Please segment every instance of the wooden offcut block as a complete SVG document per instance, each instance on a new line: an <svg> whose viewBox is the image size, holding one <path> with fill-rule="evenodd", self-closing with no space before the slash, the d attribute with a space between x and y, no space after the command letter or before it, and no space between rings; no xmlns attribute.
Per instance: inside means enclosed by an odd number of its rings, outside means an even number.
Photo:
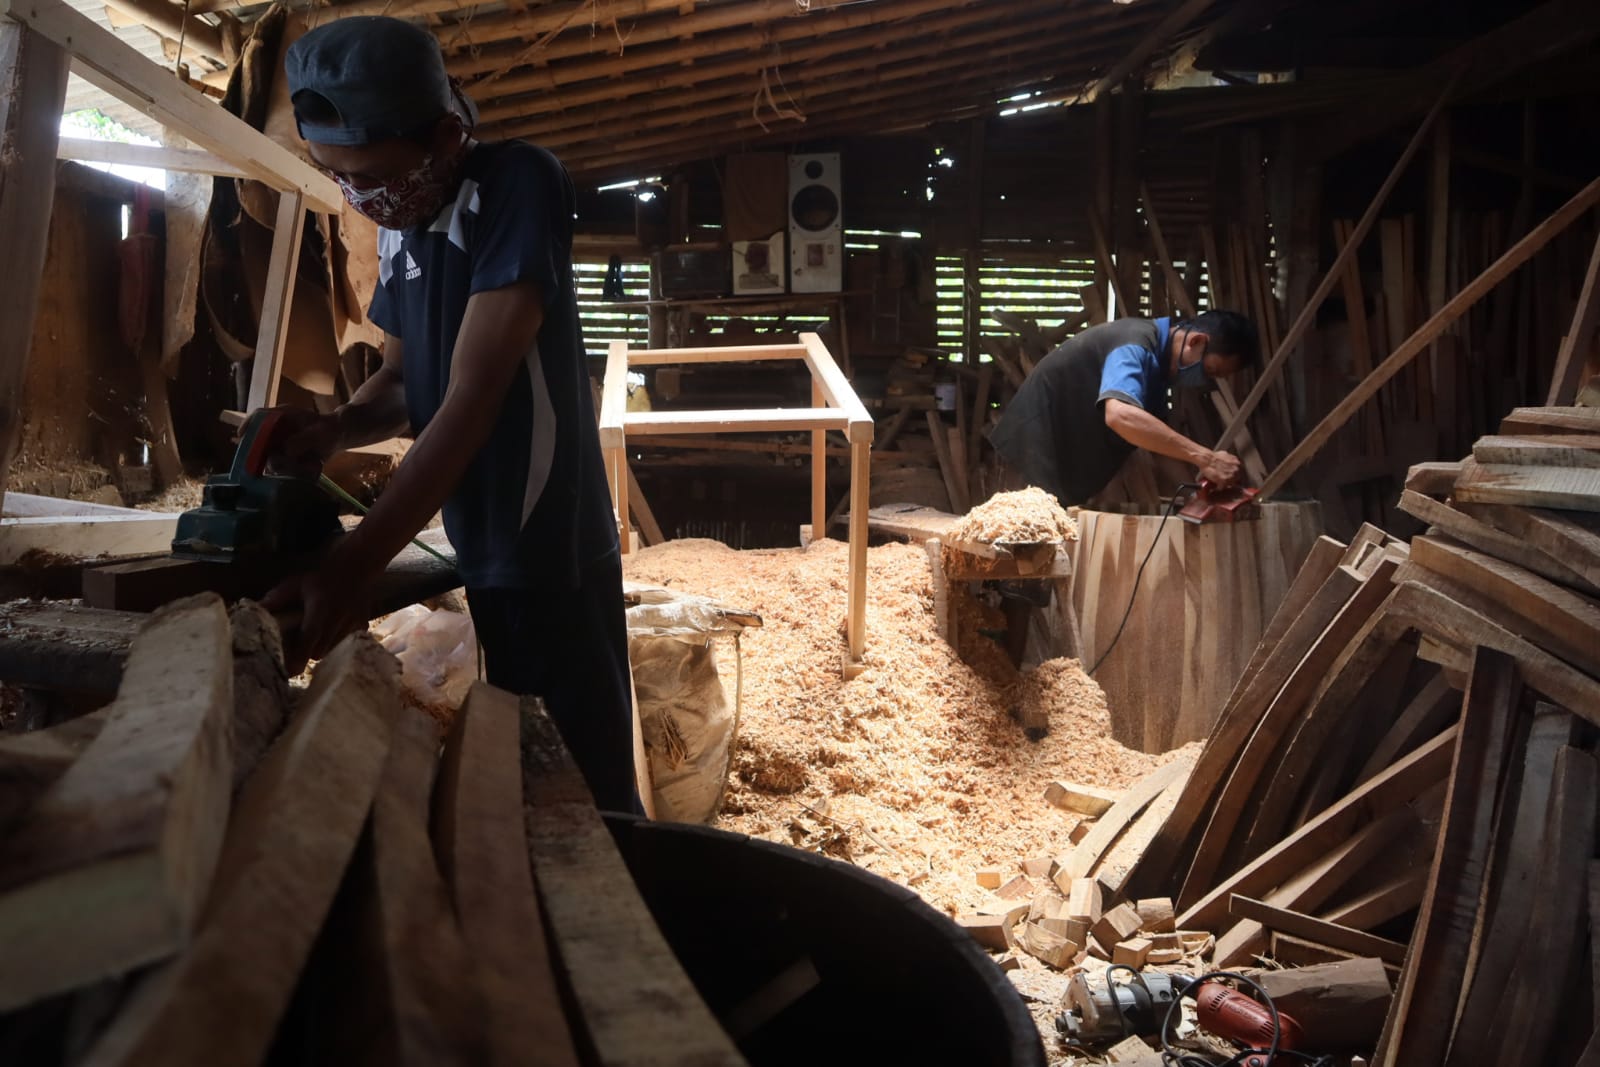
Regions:
<svg viewBox="0 0 1600 1067"><path fill-rule="evenodd" d="M1048 784L1045 791L1045 800L1054 806L1090 817L1096 817L1107 812L1120 796L1120 792L1075 783L1055 781Z"/></svg>
<svg viewBox="0 0 1600 1067"><path fill-rule="evenodd" d="M1009 924L1007 916L972 914L957 917L955 922L983 947L997 952L1006 950L1009 946L1007 931Z"/></svg>
<svg viewBox="0 0 1600 1067"><path fill-rule="evenodd" d="M992 889L997 889L1002 885L1003 876L1000 868L981 868L975 872L975 881L981 888Z"/></svg>
<svg viewBox="0 0 1600 1067"><path fill-rule="evenodd" d="M1030 923L1023 926L1019 941L1023 949L1046 964L1059 970L1069 967L1081 949L1080 945L1073 943L1063 936L1038 924Z"/></svg>
<svg viewBox="0 0 1600 1067"><path fill-rule="evenodd" d="M1100 921L1103 911L1103 897L1101 889L1097 881L1087 878L1079 878L1071 881L1068 892L1066 912L1067 916L1085 921L1092 926Z"/></svg>
<svg viewBox="0 0 1600 1067"><path fill-rule="evenodd" d="M1054 862L1050 856L1022 860L1019 865L1023 873L1030 878L1037 880L1048 878Z"/></svg>
<svg viewBox="0 0 1600 1067"><path fill-rule="evenodd" d="M1142 930L1152 933L1172 933L1176 931L1176 919L1173 899L1167 897L1157 897L1138 900L1135 905L1143 923Z"/></svg>
<svg viewBox="0 0 1600 1067"><path fill-rule="evenodd" d="M1125 902L1102 914L1100 920L1092 926L1092 935L1103 946L1114 946L1137 935L1141 927L1141 918L1132 904Z"/></svg>
<svg viewBox="0 0 1600 1067"><path fill-rule="evenodd" d="M1152 948L1152 942L1147 938L1139 937L1120 942L1113 948L1113 963L1138 969L1144 966Z"/></svg>

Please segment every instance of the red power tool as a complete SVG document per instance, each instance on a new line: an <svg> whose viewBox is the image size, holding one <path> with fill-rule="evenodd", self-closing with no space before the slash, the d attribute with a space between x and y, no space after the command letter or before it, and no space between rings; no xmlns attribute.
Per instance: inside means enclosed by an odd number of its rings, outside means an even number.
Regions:
<svg viewBox="0 0 1600 1067"><path fill-rule="evenodd" d="M1260 518L1261 511L1256 499L1261 490L1236 485L1225 488L1203 478L1199 488L1179 513L1180 518L1194 524L1247 521Z"/></svg>
<svg viewBox="0 0 1600 1067"><path fill-rule="evenodd" d="M1274 1025L1272 1011L1252 997L1217 981L1207 981L1184 991L1196 1001L1198 1026L1205 1031L1256 1049L1271 1048L1274 1034ZM1277 1048L1281 1051L1296 1049L1303 1039L1298 1022L1279 1011ZM1268 1067L1268 1056L1264 1051L1246 1056L1241 1062L1244 1067Z"/></svg>
<svg viewBox="0 0 1600 1067"><path fill-rule="evenodd" d="M1271 1049L1274 1033L1272 1010L1250 996L1216 980L1199 982L1186 976L1146 970L1127 982L1111 982L1106 975L1086 971L1073 978L1063 998L1063 1011L1056 1021L1057 1031L1071 1044L1089 1044L1114 1041L1133 1036L1149 1037L1160 1032L1174 999L1187 995L1196 1001L1198 1026L1210 1034L1248 1046L1252 1050ZM1278 1012L1278 1051L1295 1050L1303 1041L1302 1029L1292 1017ZM1239 1061L1246 1067L1269 1067L1266 1051L1250 1052Z"/></svg>

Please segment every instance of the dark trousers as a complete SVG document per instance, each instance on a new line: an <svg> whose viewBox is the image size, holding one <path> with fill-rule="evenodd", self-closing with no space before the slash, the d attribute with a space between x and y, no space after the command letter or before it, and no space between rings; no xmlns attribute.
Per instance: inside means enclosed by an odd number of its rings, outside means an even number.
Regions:
<svg viewBox="0 0 1600 1067"><path fill-rule="evenodd" d="M540 695L601 809L642 814L634 775L631 692L620 558L614 555L591 566L578 589L569 591L501 588L468 589L467 595L477 637L483 648L488 682L517 695Z"/></svg>

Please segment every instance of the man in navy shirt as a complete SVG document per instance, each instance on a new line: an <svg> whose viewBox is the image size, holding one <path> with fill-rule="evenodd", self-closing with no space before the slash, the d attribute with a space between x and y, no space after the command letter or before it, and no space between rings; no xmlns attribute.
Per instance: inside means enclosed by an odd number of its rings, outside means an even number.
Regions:
<svg viewBox="0 0 1600 1067"><path fill-rule="evenodd" d="M1228 377L1257 360L1259 345L1254 325L1245 317L1230 311L1207 311L1192 320L1126 318L1086 329L1045 357L1023 383L990 438L1003 460L1030 484L1051 492L1065 505L1080 505L1104 488L1134 449L1141 448L1191 464L1203 478L1227 487L1238 480L1240 465L1236 455L1203 447L1168 426L1169 390Z"/></svg>
<svg viewBox="0 0 1600 1067"><path fill-rule="evenodd" d="M436 39L411 23L385 17L351 17L320 26L292 44L285 61L297 123L314 161L338 182L350 204L379 224L380 276L369 317L386 332L382 368L332 415L299 411L281 451L290 462L315 462L340 449L412 431L417 439L370 514L338 543L319 570L283 583L268 599L272 607L302 609L301 651L317 657L364 621L365 588L441 507L492 684L520 694L541 694L602 809L637 809L632 758L632 715L619 549L599 446L570 260L575 196L565 169L548 151L523 142L479 143L470 137L467 106L450 85Z"/></svg>

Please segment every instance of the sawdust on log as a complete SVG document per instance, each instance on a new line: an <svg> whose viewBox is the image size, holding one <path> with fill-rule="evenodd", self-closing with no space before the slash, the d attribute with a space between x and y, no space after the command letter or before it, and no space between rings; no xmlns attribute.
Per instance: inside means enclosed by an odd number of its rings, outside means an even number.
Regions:
<svg viewBox="0 0 1600 1067"><path fill-rule="evenodd" d="M1029 487L1021 490L999 493L973 509L950 530L951 540L988 543L1029 543L1078 540L1078 526L1052 495L1036 487Z"/></svg>
<svg viewBox="0 0 1600 1067"><path fill-rule="evenodd" d="M1052 660L1021 680L993 643L976 632L992 621L979 615L961 627L962 641L985 653L976 672L936 633L928 557L921 547L893 544L869 549L866 671L848 683L841 678L846 597L846 545L827 539L802 549L736 551L714 541L680 539L627 556L625 577L710 596L760 613L766 625L743 635L743 701L737 745L720 827L825 852L915 889L935 906L953 913L993 901L974 879L978 868L994 866L1014 872L1020 859L1063 854L1079 816L1052 807L1042 799L1047 782L1062 778L1110 788L1125 787L1164 761L1113 742L1103 695L1074 660ZM1022 700L1049 707L1049 736L1030 743L1010 711Z"/></svg>

